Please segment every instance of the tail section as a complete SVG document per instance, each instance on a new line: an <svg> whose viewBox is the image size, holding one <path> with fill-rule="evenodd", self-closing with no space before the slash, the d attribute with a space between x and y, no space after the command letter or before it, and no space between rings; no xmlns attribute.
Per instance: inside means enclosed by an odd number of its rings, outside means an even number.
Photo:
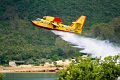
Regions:
<svg viewBox="0 0 120 80"><path fill-rule="evenodd" d="M74 23L73 21L71 27L74 29L73 32L80 33L81 33L86 19L86 16L83 16L79 17Z"/></svg>

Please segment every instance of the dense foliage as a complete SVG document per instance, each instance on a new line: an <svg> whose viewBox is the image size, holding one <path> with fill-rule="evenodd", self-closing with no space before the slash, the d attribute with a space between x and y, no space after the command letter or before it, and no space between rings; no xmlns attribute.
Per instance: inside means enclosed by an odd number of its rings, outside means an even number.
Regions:
<svg viewBox="0 0 120 80"><path fill-rule="evenodd" d="M32 24L23 20L18 19L13 21L7 22L0 22L1 23L0 26L1 27L0 30L1 34L0 32L0 62L1 64L8 63L8 61L13 60L25 60L27 64L28 63L32 63L37 64L47 61L52 60L57 60L67 58L71 58L80 55L79 50L72 47L67 43L60 38L56 36L51 32L46 30L40 29L31 25Z"/></svg>
<svg viewBox="0 0 120 80"><path fill-rule="evenodd" d="M97 23L91 26L91 27L85 34L86 36L99 38L100 39L108 40L112 42L114 42L120 44L120 17L117 17L115 18L111 21L107 23Z"/></svg>
<svg viewBox="0 0 120 80"><path fill-rule="evenodd" d="M3 76L0 72L0 80L3 80Z"/></svg>
<svg viewBox="0 0 120 80"><path fill-rule="evenodd" d="M0 0L0 18L1 20L10 19L17 15L20 17L20 18L29 20L34 19L38 17L45 16L45 15L58 16L62 18L64 22L68 24L75 19L81 15L86 15L87 17L87 26L91 25L95 23L106 22L110 21L111 19L115 17L120 16L120 0L98 0L100 1L96 0L34 0L36 1L30 0Z"/></svg>
<svg viewBox="0 0 120 80"><path fill-rule="evenodd" d="M116 55L117 56L112 56L114 57L110 56L103 59L105 60L98 60L100 59L96 60L92 60L89 58L84 58L80 57L78 60L78 63L76 64L72 63L67 69L61 70L61 72L59 74L60 78L59 76L59 80L113 80L117 79L120 75L120 62L119 64L116 62L120 61L120 56Z"/></svg>
<svg viewBox="0 0 120 80"><path fill-rule="evenodd" d="M38 17L41 17L46 15L57 16L61 17L62 18L64 23L66 24L70 24L70 22L71 22L81 15L86 15L87 19L86 24L84 29L85 31L89 29L88 34L86 31L87 36L89 35L93 37L99 37L102 39L110 39L110 40L115 42L120 43L119 24L120 26L119 19L120 21L119 15L120 17L120 0L70 0L0 0L0 64L4 64L11 60L23 60L27 62L25 63L32 63L37 64L42 63L46 61L57 60L67 58L72 58L78 56L80 56L79 50L75 48L73 48L67 43L60 38L56 36L50 31L44 30L45 29L40 29L31 25L30 21ZM111 20L115 17L118 17L115 20L111 21ZM112 21L110 23L104 23L107 22ZM92 24L92 28L90 27Z"/></svg>

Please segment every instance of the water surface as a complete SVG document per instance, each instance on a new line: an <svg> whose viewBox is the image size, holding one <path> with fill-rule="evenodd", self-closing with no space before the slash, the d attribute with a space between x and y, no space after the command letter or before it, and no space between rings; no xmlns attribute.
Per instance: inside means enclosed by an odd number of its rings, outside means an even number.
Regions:
<svg viewBox="0 0 120 80"><path fill-rule="evenodd" d="M2 80L57 80L57 74L53 73L5 73L4 75L4 79Z"/></svg>

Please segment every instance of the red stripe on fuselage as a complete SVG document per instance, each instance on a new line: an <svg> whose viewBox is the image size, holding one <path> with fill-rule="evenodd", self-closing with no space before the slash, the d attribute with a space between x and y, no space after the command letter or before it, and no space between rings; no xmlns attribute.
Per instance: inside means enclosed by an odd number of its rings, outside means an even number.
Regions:
<svg viewBox="0 0 120 80"><path fill-rule="evenodd" d="M59 31L68 32L70 31L66 31L57 29L52 29L47 27L41 26L38 25L33 22L32 23L32 24L38 27L43 28L49 30L56 30Z"/></svg>

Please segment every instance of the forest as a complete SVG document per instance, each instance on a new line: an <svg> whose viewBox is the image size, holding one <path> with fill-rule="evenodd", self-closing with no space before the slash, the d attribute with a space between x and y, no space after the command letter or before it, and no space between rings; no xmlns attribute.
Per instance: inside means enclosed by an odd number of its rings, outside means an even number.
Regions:
<svg viewBox="0 0 120 80"><path fill-rule="evenodd" d="M103 40L108 40L118 45L120 44L120 0L91 0L92 1L86 0L0 0L0 64L6 65L9 61L16 60L22 60L26 61L26 64L38 64L43 63L46 61L53 61L61 59L65 59L74 58L83 55L83 53L80 53L78 49L74 47L70 44L64 41L59 37L55 35L55 34L48 30L41 29L32 25L31 21L39 17L42 17L48 15L53 16L57 16L61 18L62 18L64 24L70 25L72 21L76 20L80 15L84 15L87 16L87 20L85 24L83 33L79 35L96 38Z"/></svg>

